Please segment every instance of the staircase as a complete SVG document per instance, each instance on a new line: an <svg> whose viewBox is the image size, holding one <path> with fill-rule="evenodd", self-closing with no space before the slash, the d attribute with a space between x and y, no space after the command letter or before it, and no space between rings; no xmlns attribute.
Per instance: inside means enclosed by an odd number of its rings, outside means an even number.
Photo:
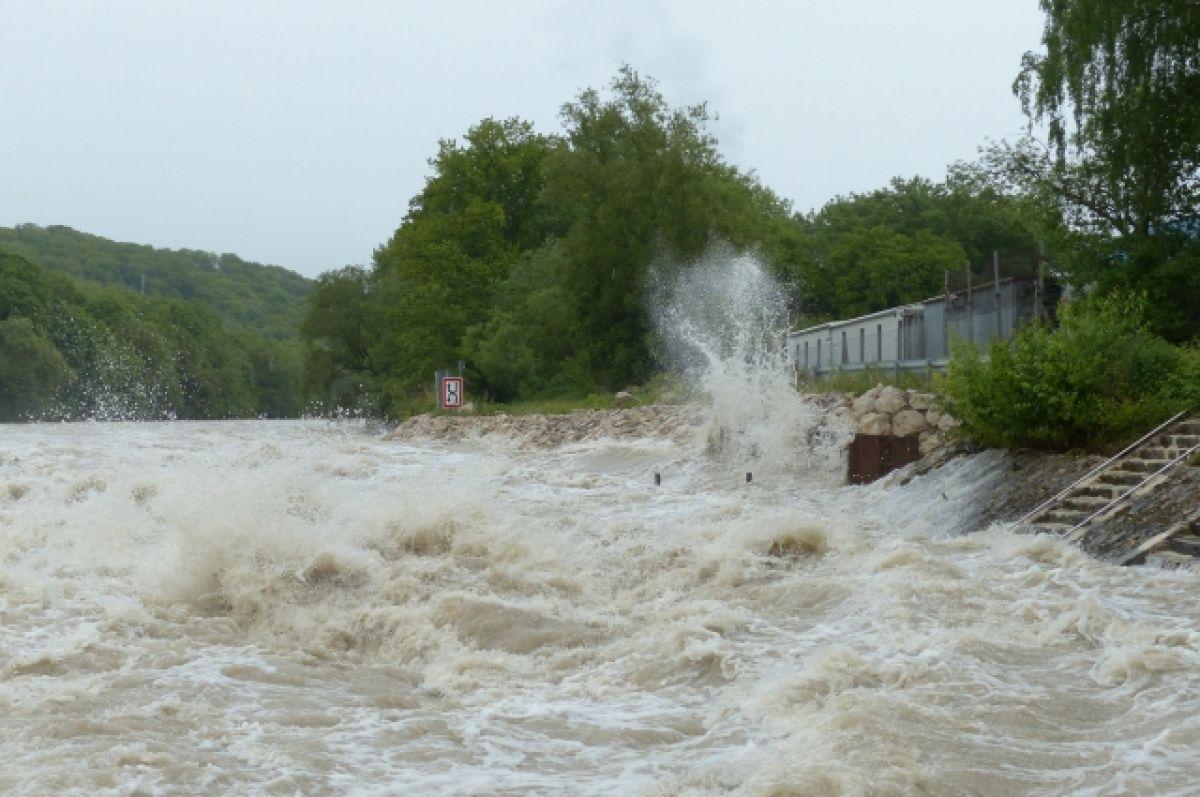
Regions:
<svg viewBox="0 0 1200 797"><path fill-rule="evenodd" d="M1125 556L1121 561L1121 565L1148 564L1167 569L1190 569L1200 567L1200 511L1196 511L1187 519L1171 527L1166 531L1146 541L1136 549Z"/></svg>
<svg viewBox="0 0 1200 797"><path fill-rule="evenodd" d="M1031 525L1034 529L1063 535L1073 542L1082 538L1093 523L1109 515L1131 498L1151 491L1162 482L1170 471L1200 451L1200 409L1176 415L1023 517L1019 522ZM1193 559L1200 563L1200 518L1193 518L1150 540L1127 558L1126 564L1157 561L1165 566L1189 566ZM1156 545L1142 552L1153 541Z"/></svg>

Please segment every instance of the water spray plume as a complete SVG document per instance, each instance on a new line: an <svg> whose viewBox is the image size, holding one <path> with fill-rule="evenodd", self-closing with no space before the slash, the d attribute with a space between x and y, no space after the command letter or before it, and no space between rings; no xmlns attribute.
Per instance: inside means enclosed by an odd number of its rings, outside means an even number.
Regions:
<svg viewBox="0 0 1200 797"><path fill-rule="evenodd" d="M698 385L711 402L711 415L705 430L709 454L737 469L761 471L764 475L781 474L829 477L840 472L841 441L820 428L821 412L797 396L781 347L788 320L786 295L758 258L717 245L664 283L655 299L654 322L668 363Z"/></svg>

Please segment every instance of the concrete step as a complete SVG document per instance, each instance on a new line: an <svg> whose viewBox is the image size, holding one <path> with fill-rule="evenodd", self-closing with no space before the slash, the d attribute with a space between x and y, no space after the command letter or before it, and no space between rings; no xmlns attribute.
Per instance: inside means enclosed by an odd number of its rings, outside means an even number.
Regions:
<svg viewBox="0 0 1200 797"><path fill-rule="evenodd" d="M1143 452L1137 452L1121 462L1117 467L1133 463L1142 470L1155 471L1189 453L1191 447L1169 447L1155 450L1151 456L1142 456Z"/></svg>
<svg viewBox="0 0 1200 797"><path fill-rule="evenodd" d="M1064 524L1071 528L1088 517L1093 513L1074 510L1070 510L1057 507L1042 514L1035 522L1041 525L1051 523Z"/></svg>
<svg viewBox="0 0 1200 797"><path fill-rule="evenodd" d="M1114 470L1110 470L1105 472L1099 476L1096 483L1100 485L1123 486L1134 486L1140 484L1144 479L1142 474L1136 474Z"/></svg>
<svg viewBox="0 0 1200 797"><path fill-rule="evenodd" d="M1070 524L1051 521L1044 522L1040 520L1035 520L1032 524L1043 530L1052 533L1064 533L1075 527L1075 524Z"/></svg>
<svg viewBox="0 0 1200 797"><path fill-rule="evenodd" d="M1162 467L1162 460L1156 460L1152 461L1133 458L1125 459L1111 470L1131 473L1146 474L1153 473Z"/></svg>
<svg viewBox="0 0 1200 797"><path fill-rule="evenodd" d="M1059 505L1063 509L1083 511L1089 514L1105 506L1111 502L1111 497L1079 496L1072 495L1062 500Z"/></svg>
<svg viewBox="0 0 1200 797"><path fill-rule="evenodd" d="M1084 521L1107 510L1111 504L1137 489L1148 489L1154 475L1200 445L1200 415L1178 423L1146 440L1141 446L1090 479L1078 484L1070 492L1032 520L1032 524L1045 531L1068 534L1074 539L1086 533ZM1160 535L1150 544L1145 544L1134 558L1140 560L1142 556L1159 557L1155 561L1162 567L1191 566L1193 553L1200 567L1200 519L1191 526L1192 534L1178 534L1179 527ZM1178 536L1179 543L1166 542L1172 533Z"/></svg>
<svg viewBox="0 0 1200 797"><path fill-rule="evenodd" d="M1174 569L1193 568L1199 562L1194 557L1171 550L1159 550L1146 555L1146 565L1156 566L1166 569Z"/></svg>
<svg viewBox="0 0 1200 797"><path fill-rule="evenodd" d="M1085 497L1093 497L1108 500L1115 498L1123 491L1113 487L1102 485L1093 482L1079 489L1072 494L1072 496Z"/></svg>
<svg viewBox="0 0 1200 797"><path fill-rule="evenodd" d="M1181 534L1173 537L1167 543L1170 550L1193 557L1200 556L1200 537L1193 534Z"/></svg>

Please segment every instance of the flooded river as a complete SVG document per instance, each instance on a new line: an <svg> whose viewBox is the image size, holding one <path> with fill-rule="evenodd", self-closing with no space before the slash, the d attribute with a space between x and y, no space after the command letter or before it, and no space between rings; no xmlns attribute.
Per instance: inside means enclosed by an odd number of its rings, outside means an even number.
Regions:
<svg viewBox="0 0 1200 797"><path fill-rule="evenodd" d="M1200 770L1200 594L1194 574L1115 568L1050 539L961 527L962 507L1001 473L996 453L960 460L907 486L838 487L836 461L815 460L790 473L762 472L746 485L742 465L706 457L703 440L604 439L538 451L499 437L445 444L389 441L361 424L288 422L43 424L0 428L0 792L19 794L227 794L932 795L1195 794Z"/></svg>

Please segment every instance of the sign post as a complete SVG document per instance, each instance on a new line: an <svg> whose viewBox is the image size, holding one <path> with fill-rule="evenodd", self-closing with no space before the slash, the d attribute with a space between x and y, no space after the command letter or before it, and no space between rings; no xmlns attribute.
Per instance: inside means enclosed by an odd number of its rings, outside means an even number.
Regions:
<svg viewBox="0 0 1200 797"><path fill-rule="evenodd" d="M439 392L439 407L444 410L456 410L463 408L465 394L464 379L460 376L441 375L440 379Z"/></svg>

